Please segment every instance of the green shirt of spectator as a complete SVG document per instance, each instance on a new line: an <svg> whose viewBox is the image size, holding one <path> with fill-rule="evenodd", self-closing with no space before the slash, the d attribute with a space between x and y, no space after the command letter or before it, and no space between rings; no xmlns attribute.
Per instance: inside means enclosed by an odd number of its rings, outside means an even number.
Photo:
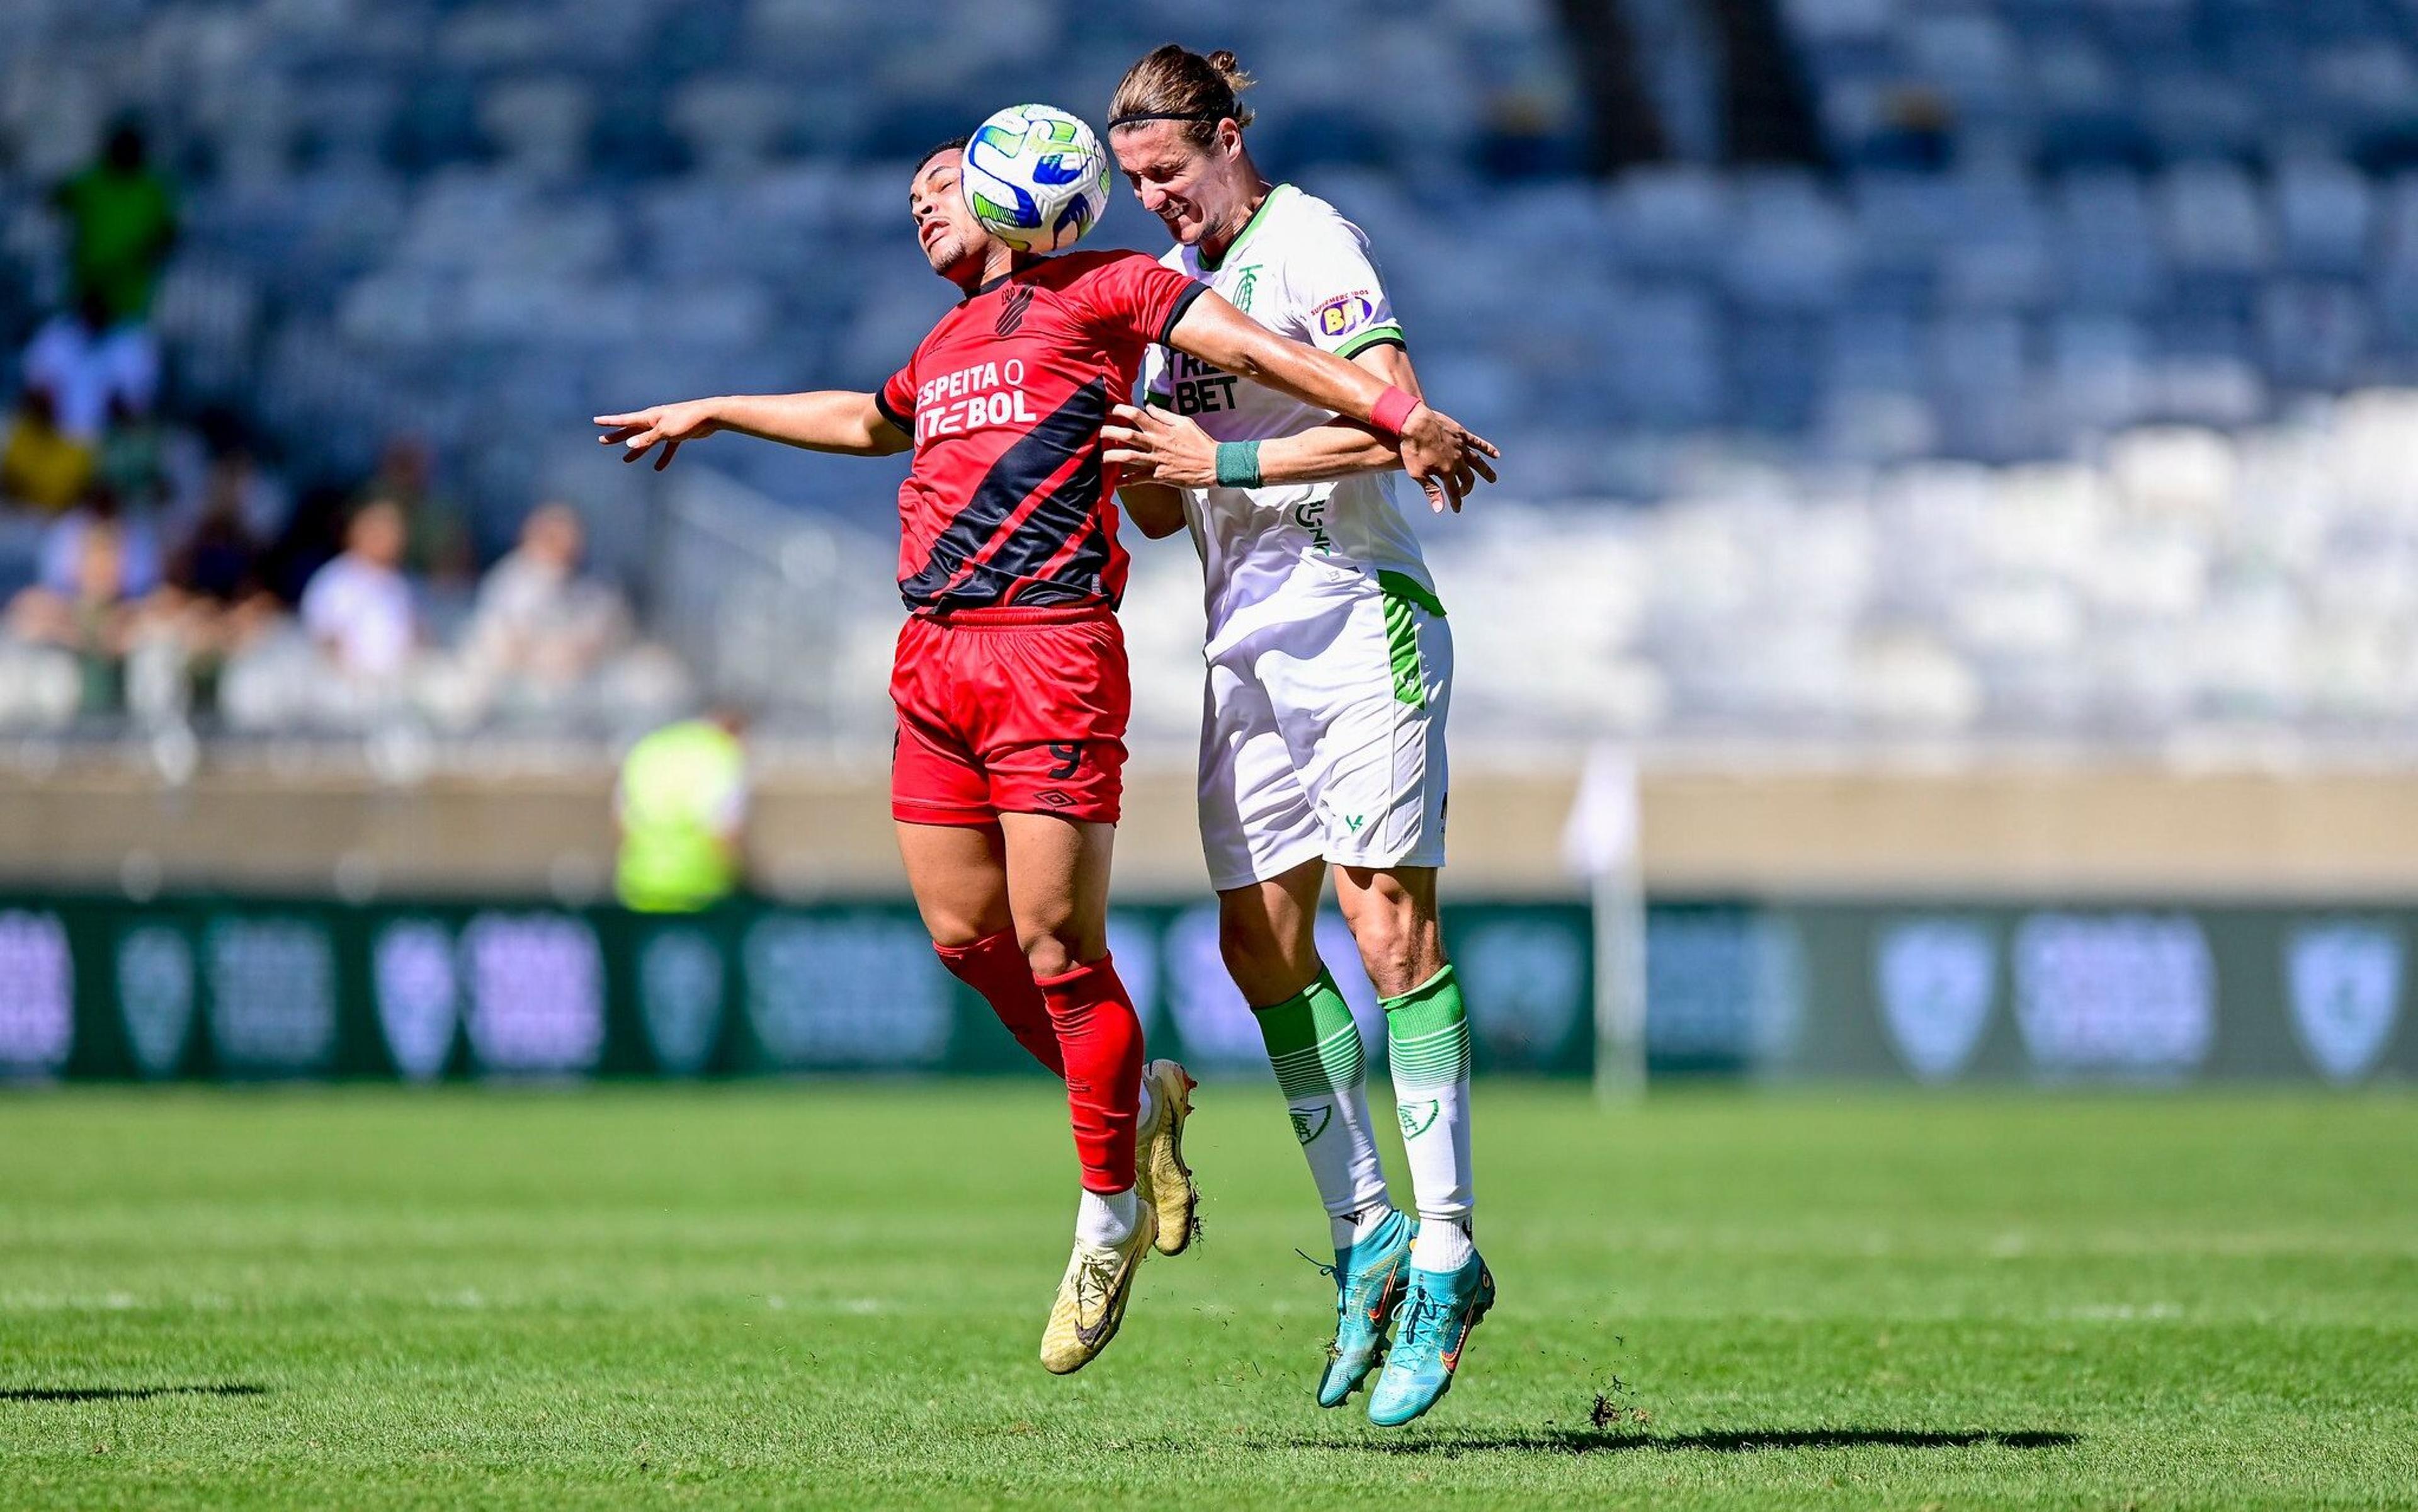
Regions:
<svg viewBox="0 0 2418 1512"><path fill-rule="evenodd" d="M641 738L623 761L616 801L621 837L616 888L625 907L649 913L702 910L731 893L740 884L742 869L742 833L748 796L745 756L739 718L727 712L673 724Z"/></svg>
<svg viewBox="0 0 2418 1512"><path fill-rule="evenodd" d="M137 128L124 124L112 130L101 160L60 186L54 199L70 226L69 270L74 295L98 294L115 323L144 319L148 313L159 274L177 233L174 197L166 179L149 168L143 136Z"/></svg>

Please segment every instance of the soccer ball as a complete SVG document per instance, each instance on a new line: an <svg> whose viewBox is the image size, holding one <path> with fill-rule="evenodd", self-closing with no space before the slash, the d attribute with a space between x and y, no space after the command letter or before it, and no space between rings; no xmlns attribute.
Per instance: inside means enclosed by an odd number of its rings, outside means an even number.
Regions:
<svg viewBox="0 0 2418 1512"><path fill-rule="evenodd" d="M994 113L974 132L965 152L960 182L967 206L988 231L1018 251L1043 254L1069 248L1091 229L1107 207L1110 186L1108 159L1092 129L1079 117L1046 104L1022 104Z"/></svg>

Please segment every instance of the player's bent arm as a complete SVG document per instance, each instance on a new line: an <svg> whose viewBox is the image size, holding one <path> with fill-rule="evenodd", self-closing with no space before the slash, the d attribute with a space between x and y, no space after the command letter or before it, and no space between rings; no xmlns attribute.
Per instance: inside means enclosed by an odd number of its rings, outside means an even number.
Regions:
<svg viewBox="0 0 2418 1512"><path fill-rule="evenodd" d="M1167 336L1168 345L1231 374L1237 374L1346 418L1370 421L1387 387L1382 378L1346 359L1275 334L1214 292L1205 292L1191 301Z"/></svg>
<svg viewBox="0 0 2418 1512"><path fill-rule="evenodd" d="M1261 442L1257 467L1263 484L1324 481L1368 472L1400 470L1402 462L1397 448L1362 422L1338 419L1291 436Z"/></svg>
<svg viewBox="0 0 2418 1512"><path fill-rule="evenodd" d="M1119 486L1118 496L1129 518L1147 539L1157 540L1171 536L1183 530L1186 523L1181 491L1174 487L1154 482L1126 482Z"/></svg>
<svg viewBox="0 0 2418 1512"><path fill-rule="evenodd" d="M1213 292L1193 298L1166 337L1167 344L1219 368L1352 420L1372 420L1390 386L1374 373L1333 354L1276 335ZM1422 401L1401 419L1399 451L1405 470L1430 491L1439 508L1448 501L1456 509L1477 476L1494 479L1487 459L1500 455L1494 447Z"/></svg>
<svg viewBox="0 0 2418 1512"><path fill-rule="evenodd" d="M1218 444L1196 422L1155 403L1145 408L1120 405L1103 434L1112 447L1107 460L1128 468L1137 481L1202 489L1218 483ZM1363 473L1399 469L1402 464L1399 450L1367 423L1338 418L1293 435L1256 442L1254 473L1263 485L1323 482ZM1382 344L1351 359L1409 393L1419 394L1416 379L1400 347Z"/></svg>
<svg viewBox="0 0 2418 1512"><path fill-rule="evenodd" d="M1121 485L1121 492L1150 485L1204 489L1227 481L1219 472L1220 445L1189 418L1176 416L1155 405L1145 408L1118 405L1101 434L1110 447L1104 460L1125 469L1134 481ZM1398 449L1365 423L1336 419L1293 436L1255 442L1255 485L1318 481L1401 466Z"/></svg>
<svg viewBox="0 0 2418 1512"><path fill-rule="evenodd" d="M1258 454L1259 471L1263 483L1284 483L1324 481L1367 472L1397 470L1402 464L1398 450L1371 428L1358 421L1339 418L1292 436L1263 442ZM1390 385L1423 400L1423 393L1403 347L1381 344L1349 359Z"/></svg>
<svg viewBox="0 0 2418 1512"><path fill-rule="evenodd" d="M848 390L821 390L792 394L718 396L594 418L604 432L599 441L624 448L624 461L636 461L660 442L666 449L654 465L659 470L667 465L680 445L727 430L809 450L848 455L882 456L905 451L912 437L884 413L873 394Z"/></svg>

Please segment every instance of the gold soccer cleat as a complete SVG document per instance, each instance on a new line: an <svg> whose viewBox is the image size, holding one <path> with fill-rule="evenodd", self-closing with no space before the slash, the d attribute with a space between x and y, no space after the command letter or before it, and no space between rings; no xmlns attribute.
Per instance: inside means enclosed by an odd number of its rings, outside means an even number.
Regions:
<svg viewBox="0 0 2418 1512"><path fill-rule="evenodd" d="M1155 1059L1144 1069L1155 1098L1155 1123L1141 1133L1137 1161L1138 1195L1156 1214L1155 1246L1161 1254L1172 1256L1186 1250L1195 1234L1198 1193L1182 1153L1183 1127L1191 1111L1189 1093L1197 1084L1177 1061Z"/></svg>
<svg viewBox="0 0 2418 1512"><path fill-rule="evenodd" d="M1041 1361L1051 1373L1069 1374L1089 1363L1113 1339L1124 1316L1136 1273L1151 1246L1157 1228L1155 1210L1148 1202L1137 1202L1135 1229L1124 1245L1113 1247L1093 1245L1078 1240L1049 1317L1040 1350Z"/></svg>

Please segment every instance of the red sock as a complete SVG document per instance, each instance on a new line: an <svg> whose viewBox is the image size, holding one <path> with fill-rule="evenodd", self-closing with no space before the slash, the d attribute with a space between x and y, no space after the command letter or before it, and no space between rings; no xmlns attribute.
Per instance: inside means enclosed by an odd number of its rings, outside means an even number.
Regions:
<svg viewBox="0 0 2418 1512"><path fill-rule="evenodd" d="M1070 1118L1086 1190L1104 1195L1124 1191L1135 1185L1135 1153L1143 1046L1140 1020L1110 958L1106 956L1056 976L1035 980L1057 1031L1065 1064Z"/></svg>
<svg viewBox="0 0 2418 1512"><path fill-rule="evenodd" d="M1024 953L1012 930L1002 931L965 946L934 945L936 952L948 971L981 994L1014 1037L1053 1075L1064 1080L1065 1069L1056 1027L1033 977Z"/></svg>

